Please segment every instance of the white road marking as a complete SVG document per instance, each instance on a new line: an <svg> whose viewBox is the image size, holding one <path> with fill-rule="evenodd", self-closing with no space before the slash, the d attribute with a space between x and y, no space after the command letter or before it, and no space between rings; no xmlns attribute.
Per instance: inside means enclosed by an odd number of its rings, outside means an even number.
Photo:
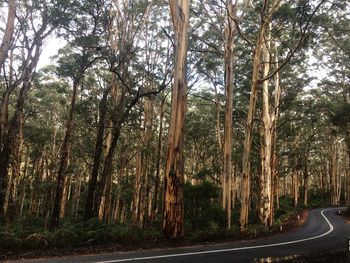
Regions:
<svg viewBox="0 0 350 263"><path fill-rule="evenodd" d="M154 256L139 257L131 258L120 259L105 261L98 261L93 263L112 263L125 262L145 260L156 259L166 258L179 257L196 255L200 255L217 253L237 251L244 250L256 249L261 248L274 247L288 245L312 240L320 238L325 236L329 234L334 231L334 227L329 220L324 214L325 211L334 210L340 208L331 208L327 209L321 210L321 214L329 226L329 230L319 235L307 238L289 241L262 245L249 246L245 247L241 247L225 249L202 251L173 254L170 254Z"/></svg>

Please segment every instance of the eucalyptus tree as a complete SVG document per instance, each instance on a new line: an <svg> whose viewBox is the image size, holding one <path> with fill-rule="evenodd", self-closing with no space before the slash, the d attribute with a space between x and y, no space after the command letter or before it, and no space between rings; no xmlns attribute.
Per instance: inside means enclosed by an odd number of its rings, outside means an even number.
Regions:
<svg viewBox="0 0 350 263"><path fill-rule="evenodd" d="M249 200L250 192L250 157L252 145L253 122L255 113L258 92L260 85L268 87L268 81L278 73L281 69L287 65L296 52L303 44L307 35L307 30L313 17L324 1L320 1L316 3L304 2L294 5L288 2L283 4L281 1L263 1L257 5L259 21L257 25L257 30L254 47L252 71L251 90L245 135L244 148L242 162L242 184L241 207L240 219L241 231L246 228L248 221ZM270 71L266 64L270 64L264 60L268 60L266 49L269 45L269 32L278 31L278 27L272 23L276 18L276 14L282 7L287 8L291 8L299 19L291 19L293 25L292 29L299 28L290 37L289 42L293 42L284 48L289 51L283 51L283 58L278 67ZM264 179L267 183L261 185L261 195L264 216L260 218L265 225L271 225L273 217L271 203L271 169L265 169L268 173L264 175ZM262 160L266 159L267 152L261 156ZM309 10L303 13L299 10ZM265 106L267 101L265 96ZM266 138L267 133L263 136ZM272 146L269 143L269 148Z"/></svg>
<svg viewBox="0 0 350 263"><path fill-rule="evenodd" d="M165 174L165 196L163 214L163 229L165 236L172 238L182 237L184 235L183 222L184 211L183 202L183 189L182 189L184 178L183 148L184 134L184 121L186 109L187 94L186 66L189 20L189 0L180 1L176 0L169 0L170 14L174 30L175 51L174 58L175 62L174 69L174 78L172 92L172 100L171 117L168 135L168 143Z"/></svg>

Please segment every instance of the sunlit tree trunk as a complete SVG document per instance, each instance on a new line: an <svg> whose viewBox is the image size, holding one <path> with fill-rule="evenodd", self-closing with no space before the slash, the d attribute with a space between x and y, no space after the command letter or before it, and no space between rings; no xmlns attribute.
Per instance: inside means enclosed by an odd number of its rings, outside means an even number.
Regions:
<svg viewBox="0 0 350 263"><path fill-rule="evenodd" d="M248 219L250 196L250 158L252 143L253 123L255 112L256 105L260 65L262 44L264 39L265 29L265 25L261 24L259 31L254 52L253 62L252 81L249 104L248 113L246 124L244 145L242 161L241 199L240 220L240 228L243 232L246 228L248 223Z"/></svg>
<svg viewBox="0 0 350 263"><path fill-rule="evenodd" d="M331 154L330 163L329 167L330 167L329 171L330 175L330 184L331 190L330 188L331 198L331 205L337 205L336 190L337 188L336 183L337 169L337 154L335 145L331 145Z"/></svg>
<svg viewBox="0 0 350 263"><path fill-rule="evenodd" d="M262 133L261 152L261 164L260 187L260 206L259 213L260 223L266 226L271 226L273 222L272 203L272 171L271 173L272 161L271 159L272 155L272 147L273 117L270 113L269 92L269 81L265 80L262 84L262 95L263 99L262 120L261 135ZM265 77L269 74L270 68L270 35L271 34L267 33L267 39L263 45L262 52L262 56L264 64L263 69L263 77Z"/></svg>
<svg viewBox="0 0 350 263"><path fill-rule="evenodd" d="M186 71L187 45L188 39L189 17L189 0L169 0L170 10L175 36L175 58L173 87L172 96L172 101L171 118L169 128L167 153L165 175L165 196L163 214L163 231L166 237L175 238L182 237L184 233L183 224L184 209L183 204L183 191L184 169L183 157L184 123L186 108L187 94Z"/></svg>
<svg viewBox="0 0 350 263"><path fill-rule="evenodd" d="M298 204L299 194L299 179L298 172L296 171L294 171L292 177L292 188L293 188L292 190L294 202L294 203L295 208Z"/></svg>
<svg viewBox="0 0 350 263"><path fill-rule="evenodd" d="M274 210L275 204L277 209L279 209L279 199L280 191L279 187L280 187L278 175L278 170L277 147L277 125L279 117L279 111L280 107L281 97L280 76L278 71L274 78L274 108L272 114L274 121L273 120L272 143L272 159L271 163L272 189L272 205L271 203L272 214L274 214ZM279 66L278 57L278 49L275 43L275 50L274 66L277 70Z"/></svg>

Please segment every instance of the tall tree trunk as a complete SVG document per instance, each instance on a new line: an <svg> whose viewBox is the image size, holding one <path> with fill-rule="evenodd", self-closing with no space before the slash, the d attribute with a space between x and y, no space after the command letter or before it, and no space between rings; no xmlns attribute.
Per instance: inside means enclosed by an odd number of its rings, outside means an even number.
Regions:
<svg viewBox="0 0 350 263"><path fill-rule="evenodd" d="M94 205L94 201L96 192L98 175L100 167L103 145L106 115L107 115L107 100L111 85L109 88L104 91L102 98L99 105L99 118L97 135L94 154L93 165L90 179L88 185L88 191L85 209L84 216L86 220L93 217Z"/></svg>
<svg viewBox="0 0 350 263"><path fill-rule="evenodd" d="M240 228L243 232L246 228L248 223L248 219L250 196L250 158L252 143L253 123L255 112L257 96L257 91L259 75L261 51L265 29L262 25L259 30L258 36L254 52L253 64L252 83L250 97L248 113L245 132L244 148L243 150L242 165L241 196L240 223Z"/></svg>
<svg viewBox="0 0 350 263"><path fill-rule="evenodd" d="M23 128L24 122L23 113L21 113L19 119L19 127L18 138L16 139L18 143L13 146L15 148L14 150L11 167L12 169L10 173L11 180L9 180L8 184L8 188L6 201L4 210L5 216L9 222L12 222L15 218L17 210L17 187L20 174L23 146L24 141L23 140ZM8 208L6 212L6 208Z"/></svg>
<svg viewBox="0 0 350 263"><path fill-rule="evenodd" d="M274 107L272 115L274 120L273 122L272 141L272 164L271 162L272 168L271 167L273 188L272 193L272 204L271 206L272 212L274 215L274 199L276 203L276 208L279 209L279 193L280 195L279 186L279 181L277 169L278 169L277 150L277 124L279 117L279 113L281 98L281 94L280 79L279 72L276 72L274 79L274 84L275 88L274 93ZM274 65L277 70L279 66L278 59L278 50L275 44L275 54Z"/></svg>
<svg viewBox="0 0 350 263"><path fill-rule="evenodd" d="M170 12L173 24L175 35L175 58L174 79L172 95L172 106L168 137L168 144L166 164L165 175L165 196L163 216L163 231L166 237L175 238L182 237L184 233L183 224L184 209L183 204L183 186L184 174L183 151L184 129L184 121L186 109L187 95L186 70L187 47L189 22L189 0L169 0Z"/></svg>
<svg viewBox="0 0 350 263"><path fill-rule="evenodd" d="M298 173L296 170L294 173L293 171L292 180L292 184L293 192L292 190L294 201L294 206L296 207L298 205L299 193L299 184Z"/></svg>
<svg viewBox="0 0 350 263"><path fill-rule="evenodd" d="M305 153L304 160L304 175L303 173L304 177L304 206L307 207L308 205L308 182L309 178L308 171L308 158L307 153Z"/></svg>
<svg viewBox="0 0 350 263"><path fill-rule="evenodd" d="M233 126L232 128L233 106L233 77L234 56L233 52L234 46L234 39L236 31L235 25L233 20L236 16L236 5L233 5L233 1L227 0L226 3L227 21L225 27L224 33L225 41L225 54L224 58L225 64L225 93L226 97L225 114L224 136L223 155L223 160L222 195L223 200L222 201L223 208L226 209L227 219L227 229L231 229L231 211L232 201L231 197L232 177L232 134Z"/></svg>
<svg viewBox="0 0 350 263"><path fill-rule="evenodd" d="M336 149L335 145L331 145L331 154L330 165L330 169L329 171L330 175L331 199L331 205L333 206L337 204L336 197L336 185L337 167L337 156Z"/></svg>
<svg viewBox="0 0 350 263"><path fill-rule="evenodd" d="M131 207L132 216L132 220L135 225L139 220L140 214L141 198L142 182L143 164L143 160L141 150L139 149L136 155L136 166L134 187L133 196L132 209Z"/></svg>
<svg viewBox="0 0 350 263"><path fill-rule="evenodd" d="M159 194L160 188L160 181L161 163L161 159L163 137L163 125L164 113L165 113L164 109L166 96L164 96L161 103L159 115L159 126L158 143L157 148L156 167L155 188L154 193L153 206L151 215L151 219L152 221L155 219L159 209L159 200L158 200L162 195Z"/></svg>
<svg viewBox="0 0 350 263"><path fill-rule="evenodd" d="M272 146L273 118L270 114L269 91L269 81L265 80L262 84L262 95L263 99L262 120L261 135L262 133L261 146L261 164L260 187L260 206L259 213L260 223L266 226L270 226L273 224L272 203L272 175L271 168ZM268 32L266 41L263 45L262 54L264 64L263 69L263 77L265 77L269 74L270 68L270 35Z"/></svg>
<svg viewBox="0 0 350 263"><path fill-rule="evenodd" d="M100 198L99 207L97 208L98 210L98 218L100 221L104 219L107 219L106 214L106 213L108 209L108 203L110 188L112 181L112 169L111 172L106 175L106 179L103 184L100 185L102 193L102 195ZM107 127L109 127L105 129L105 136L104 153L104 157L106 158L110 149L112 141L112 128L113 124L111 119L110 118L107 122ZM114 101L112 98L112 103L114 103ZM114 93L112 90L112 94ZM112 97L114 97L113 94Z"/></svg>
<svg viewBox="0 0 350 263"><path fill-rule="evenodd" d="M240 228L242 232L246 229L248 222L249 203L250 191L250 157L252 145L253 129L253 122L255 113L257 97L257 92L258 86L261 82L259 73L261 65L261 56L264 42L267 38L265 33L272 17L272 16L280 4L280 1L272 0L264 0L260 12L260 23L255 45L253 60L252 76L252 80L250 97L247 120L246 124L244 145L242 161L242 186L240 218Z"/></svg>

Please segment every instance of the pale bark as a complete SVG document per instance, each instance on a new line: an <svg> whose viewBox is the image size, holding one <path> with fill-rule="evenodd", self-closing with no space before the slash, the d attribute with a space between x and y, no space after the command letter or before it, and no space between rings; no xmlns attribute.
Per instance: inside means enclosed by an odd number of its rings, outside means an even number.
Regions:
<svg viewBox="0 0 350 263"><path fill-rule="evenodd" d="M165 236L172 238L182 237L184 233L183 224L184 209L183 204L183 186L184 174L183 151L184 129L184 123L186 108L187 94L186 71L187 46L188 40L189 16L189 0L169 0L170 12L173 24L175 35L175 62L172 98L172 106L168 137L168 144L166 164L165 175L165 199L163 213L163 229Z"/></svg>
<svg viewBox="0 0 350 263"><path fill-rule="evenodd" d="M102 195L100 199L98 210L98 218L100 221L104 219L108 219L108 208L109 204L108 203L110 199L109 197L110 195L110 191L112 180L112 169L107 175L105 182L99 186L103 189L102 191ZM111 147L112 139L112 129L110 128L106 128L105 131L105 135L104 154L104 158L106 158ZM115 102L116 98L116 88L114 84L111 85L113 85L112 90L112 94L111 98L112 104L117 103ZM106 125L107 127L111 127L113 126L112 119L108 120Z"/></svg>
<svg viewBox="0 0 350 263"><path fill-rule="evenodd" d="M224 139L223 150L223 163L222 192L222 205L225 210L226 208L227 220L227 228L231 230L231 215L232 197L231 193L232 181L232 134L233 126L232 128L233 106L233 77L234 69L233 71L234 61L234 39L236 32L236 30L233 19L235 18L236 14L236 8L230 0L227 0L226 4L227 20L225 27L224 33L225 41L225 52L224 56L225 66L225 94L226 98L225 111Z"/></svg>
<svg viewBox="0 0 350 263"><path fill-rule="evenodd" d="M15 19L16 15L16 0L9 0L8 3L8 10L6 26L2 41L0 47L0 74L2 70L2 67L7 57L9 49L10 49L13 38L14 28Z"/></svg>
<svg viewBox="0 0 350 263"><path fill-rule="evenodd" d="M273 76L276 72L267 76L260 78L261 58L264 40L266 39L266 31L269 24L274 13L280 5L280 1L272 0L264 0L260 12L260 23L255 44L253 60L252 79L248 113L246 124L244 145L242 161L242 187L240 218L240 228L242 232L246 229L248 222L248 217L250 197L250 158L252 145L253 129L254 128L253 124L256 106L258 85Z"/></svg>
<svg viewBox="0 0 350 263"><path fill-rule="evenodd" d="M240 218L240 228L243 232L246 228L248 223L248 219L250 196L250 158L252 143L253 123L256 105L259 74L260 62L261 50L263 41L263 37L265 32L265 26L261 25L259 30L255 48L254 53L253 62L252 83L250 97L246 126L245 133L244 147L242 161L242 176L241 185L242 183Z"/></svg>
<svg viewBox="0 0 350 263"><path fill-rule="evenodd" d="M299 179L298 172L293 172L292 179L292 188L293 188L292 190L294 202L294 203L295 208L298 204L299 194Z"/></svg>
<svg viewBox="0 0 350 263"><path fill-rule="evenodd" d="M164 96L161 103L159 115L159 128L158 141L157 150L156 165L156 169L155 186L153 204L151 216L151 220L154 220L158 212L159 208L159 203L160 203L158 199L162 196L159 192L160 192L160 187L161 159L161 155L163 147L163 122L165 110L164 111L165 106L165 102L166 96Z"/></svg>
<svg viewBox="0 0 350 263"><path fill-rule="evenodd" d="M263 99L262 120L261 135L262 133L261 146L261 169L262 169L260 177L260 206L259 213L260 223L266 226L270 226L273 224L272 203L272 171L271 173L272 161L271 159L272 155L272 147L273 117L270 113L269 92L269 81L265 80L262 84L262 95ZM270 68L270 40L265 40L268 41L264 43L262 50L262 55L264 64L263 69L263 76L265 77L269 74ZM270 39L270 33L267 34L267 39Z"/></svg>

